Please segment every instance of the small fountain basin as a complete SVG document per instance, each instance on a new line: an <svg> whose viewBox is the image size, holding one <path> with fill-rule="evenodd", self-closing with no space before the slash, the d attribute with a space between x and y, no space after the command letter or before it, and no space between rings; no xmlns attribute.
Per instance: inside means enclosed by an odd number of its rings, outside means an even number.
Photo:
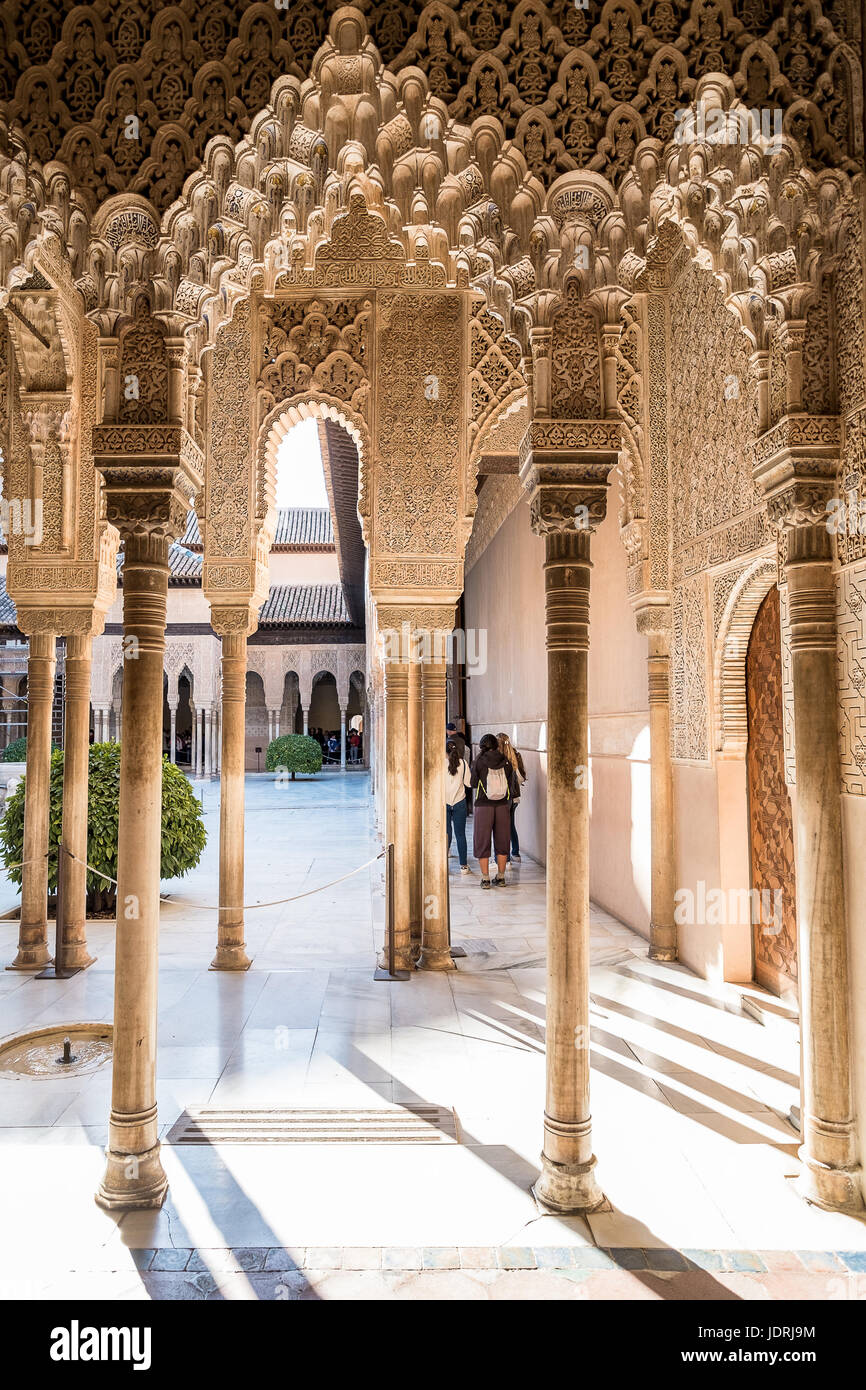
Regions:
<svg viewBox="0 0 866 1390"><path fill-rule="evenodd" d="M0 1041L0 1081L26 1077L57 1079L66 1076L90 1076L111 1061L113 1031L112 1024L77 1022L63 1025L53 1025L9 1036ZM64 1043L68 1038L72 1060L63 1063Z"/></svg>

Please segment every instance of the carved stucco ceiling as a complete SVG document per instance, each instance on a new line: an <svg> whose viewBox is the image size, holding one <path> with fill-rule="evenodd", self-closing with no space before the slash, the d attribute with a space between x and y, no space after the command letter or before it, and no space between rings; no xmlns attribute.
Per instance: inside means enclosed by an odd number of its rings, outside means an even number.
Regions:
<svg viewBox="0 0 866 1390"><path fill-rule="evenodd" d="M710 71L728 72L748 106L785 108L785 128L798 139L810 164L856 168L862 147L861 98L856 68L861 28L856 0L796 0L641 0L589 0L585 9L568 0L513 5L497 0L434 0L428 5L360 0L373 41L390 70L419 66L454 118L467 123L484 114L496 115L522 150L532 171L550 176L575 167L595 168L616 184L630 162L636 143L647 135L668 140L699 76ZM306 78L336 1L288 0L287 8L244 0L185 0L170 6L159 0L96 0L87 8L61 0L8 0L0 5L0 104L25 130L30 149L44 163L59 156L97 203L116 191L139 191L162 211L177 197L186 177L200 166L205 146L215 134L239 140L269 97L272 82L283 73ZM136 138L129 138L131 115L138 122Z"/></svg>

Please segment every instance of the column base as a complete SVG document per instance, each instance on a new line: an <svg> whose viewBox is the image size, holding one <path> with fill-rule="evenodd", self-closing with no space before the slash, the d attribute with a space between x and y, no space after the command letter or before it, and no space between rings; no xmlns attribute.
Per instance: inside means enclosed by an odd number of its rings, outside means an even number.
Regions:
<svg viewBox="0 0 866 1390"><path fill-rule="evenodd" d="M657 945L650 943L648 950L647 955L650 960L672 963L678 961L678 951L676 947L672 947Z"/></svg>
<svg viewBox="0 0 866 1390"><path fill-rule="evenodd" d="M101 1183L95 1195L96 1204L109 1211L159 1208L164 1201L168 1188L168 1181L161 1163L159 1142L154 1147L141 1154L123 1153L106 1149L106 1169Z"/></svg>
<svg viewBox="0 0 866 1390"><path fill-rule="evenodd" d="M418 968L439 971L456 969L456 967L449 948L443 950L438 948L426 948L422 945L418 961Z"/></svg>
<svg viewBox="0 0 866 1390"><path fill-rule="evenodd" d="M19 971L37 971L45 968L53 963L53 957L46 943L40 943L30 946L19 946L15 960L4 968L8 970Z"/></svg>
<svg viewBox="0 0 866 1390"><path fill-rule="evenodd" d="M394 968L397 971L403 970L411 972L416 971L416 959L411 950L403 950L395 949ZM389 967L388 952L386 948L377 954L377 967L382 970L387 971Z"/></svg>
<svg viewBox="0 0 866 1390"><path fill-rule="evenodd" d="M69 969L83 970L94 964L97 958L90 955L87 946L86 942L66 944L63 955L64 968Z"/></svg>
<svg viewBox="0 0 866 1390"><path fill-rule="evenodd" d="M252 963L246 952L244 942L233 944L219 944L214 958L209 968L213 970L225 970L244 971L249 969Z"/></svg>
<svg viewBox="0 0 866 1390"><path fill-rule="evenodd" d="M597 1209L605 1203L605 1197L597 1182L594 1172L596 1161L594 1154L587 1162L579 1164L562 1164L554 1162L541 1153L542 1171L532 1190L537 1202L550 1212L565 1213L590 1212Z"/></svg>
<svg viewBox="0 0 866 1390"><path fill-rule="evenodd" d="M799 1194L808 1202L825 1210L861 1214L864 1210L861 1168L857 1165L847 1168L832 1168L817 1161L801 1148L798 1153L802 1166L801 1173L796 1183Z"/></svg>

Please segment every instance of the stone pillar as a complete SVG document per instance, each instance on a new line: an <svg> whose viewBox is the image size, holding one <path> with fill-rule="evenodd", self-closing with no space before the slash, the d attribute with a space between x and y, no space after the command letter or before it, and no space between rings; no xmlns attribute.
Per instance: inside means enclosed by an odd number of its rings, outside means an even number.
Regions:
<svg viewBox="0 0 866 1390"><path fill-rule="evenodd" d="M410 842L406 832L409 821L409 769L407 760L408 718L409 660L404 656L396 659L386 659L384 663L385 715L385 742L387 777L386 837L394 846L394 874L395 968L412 970L414 966L411 945L409 884Z"/></svg>
<svg viewBox="0 0 866 1390"><path fill-rule="evenodd" d="M267 710L268 726L268 743L272 742L274 737L273 730L273 721L274 719L273 712L270 708Z"/></svg>
<svg viewBox="0 0 866 1390"><path fill-rule="evenodd" d="M227 615L213 609L212 623L217 634L222 636L221 684L222 690L222 714L219 909L218 945L211 969L246 970L252 964L245 950L244 931L244 783L245 761L245 708L247 657L247 627L239 628L230 609Z"/></svg>
<svg viewBox="0 0 866 1390"><path fill-rule="evenodd" d="M114 1026L112 1092L106 1171L97 1194L97 1203L109 1209L159 1206L168 1187L159 1154L156 1100L156 1047L162 772L163 671L168 577L168 534L157 528L149 532L121 530L125 548L123 595L124 638L133 637L136 659L125 658L123 682L125 713L137 736L121 746Z"/></svg>
<svg viewBox="0 0 866 1390"><path fill-rule="evenodd" d="M274 725L274 738L277 739L280 737L280 711L278 708L275 712Z"/></svg>
<svg viewBox="0 0 866 1390"><path fill-rule="evenodd" d="M203 712L203 739L204 761L203 774L204 778L210 778L212 771L212 726L211 722L212 716L212 709L208 706Z"/></svg>
<svg viewBox="0 0 866 1390"><path fill-rule="evenodd" d="M303 707L303 734L308 735L308 729L309 705Z"/></svg>
<svg viewBox="0 0 866 1390"><path fill-rule="evenodd" d="M340 706L340 764L341 770L345 770L346 766L346 706Z"/></svg>
<svg viewBox="0 0 866 1390"><path fill-rule="evenodd" d="M781 531L780 552L788 587L788 610L793 694L796 795L796 897L800 991L803 1110L800 1189L807 1200L829 1210L858 1211L863 1208L852 1083L848 927L845 900L838 731L837 644L833 549L827 504L837 492L838 420L791 415L757 441L755 479L767 498L769 520Z"/></svg>
<svg viewBox="0 0 866 1390"><path fill-rule="evenodd" d="M122 706L120 702L113 704L113 708L115 723L115 734L114 741L120 743L122 738Z"/></svg>
<svg viewBox="0 0 866 1390"><path fill-rule="evenodd" d="M66 638L65 683L65 734L62 821L62 847L68 854L64 867L64 888L61 925L63 944L63 963L65 968L87 968L95 959L88 952L86 934L86 872L87 845L90 697L92 649L92 634L77 633Z"/></svg>
<svg viewBox="0 0 866 1390"><path fill-rule="evenodd" d="M674 813L670 713L670 610L667 605L646 607L638 614L638 630L646 633L648 638L648 684L650 727L651 822L651 899L649 959L671 962L677 959L678 945L675 917L676 868L674 846Z"/></svg>
<svg viewBox="0 0 866 1390"><path fill-rule="evenodd" d="M47 943L47 916L51 726L56 654L55 633L31 630L29 635L27 733L22 882L18 950L10 969L25 970L41 970L51 961Z"/></svg>
<svg viewBox="0 0 866 1390"><path fill-rule="evenodd" d="M205 711L204 706L196 706L197 734L197 746L198 762L197 777L202 778L205 774Z"/></svg>
<svg viewBox="0 0 866 1390"><path fill-rule="evenodd" d="M420 667L422 709L423 821L422 945L419 965L425 969L446 970L455 968L450 951L448 913L448 868L445 801L445 770L447 667L444 658L444 640L448 633L442 628L442 657L437 651Z"/></svg>
<svg viewBox="0 0 866 1390"><path fill-rule="evenodd" d="M417 962L421 949L423 858L423 819L422 786L423 778L421 680L421 668L419 660L411 659L408 670L408 731L406 753L409 770L409 802L408 817L404 830L408 843L409 900L411 940L413 956Z"/></svg>
<svg viewBox="0 0 866 1390"><path fill-rule="evenodd" d="M176 725L177 703L170 703L169 707L170 717L170 760L174 765L176 762Z"/></svg>
<svg viewBox="0 0 866 1390"><path fill-rule="evenodd" d="M125 551L123 582L124 651L123 714L135 736L121 744L118 838L118 869L112 1091L106 1169L95 1199L102 1207L119 1210L160 1206L168 1184L160 1161L156 1094L157 997L161 830L164 670L169 542L184 529L194 490L201 483L202 453L181 427L135 425L126 429L107 423L93 428L93 458L104 480L107 519L118 528Z"/></svg>
<svg viewBox="0 0 866 1390"><path fill-rule="evenodd" d="M521 476L530 494L532 527L545 538L545 607L548 689L547 732L547 958L546 1093L542 1170L534 1191L541 1204L556 1211L594 1210L604 1200L595 1175L590 1105L589 924L589 768L587 679L592 530L605 518L607 480L617 458L619 428L614 421L545 421L532 421L521 449Z"/></svg>

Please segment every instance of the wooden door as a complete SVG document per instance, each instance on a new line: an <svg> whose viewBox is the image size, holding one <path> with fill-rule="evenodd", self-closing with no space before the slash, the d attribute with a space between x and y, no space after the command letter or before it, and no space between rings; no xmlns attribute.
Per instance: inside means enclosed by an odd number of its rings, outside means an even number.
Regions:
<svg viewBox="0 0 866 1390"><path fill-rule="evenodd" d="M779 996L797 992L797 952L793 820L784 767L782 679L779 592L774 584L758 610L750 637L746 665L748 724L747 758L755 980Z"/></svg>

